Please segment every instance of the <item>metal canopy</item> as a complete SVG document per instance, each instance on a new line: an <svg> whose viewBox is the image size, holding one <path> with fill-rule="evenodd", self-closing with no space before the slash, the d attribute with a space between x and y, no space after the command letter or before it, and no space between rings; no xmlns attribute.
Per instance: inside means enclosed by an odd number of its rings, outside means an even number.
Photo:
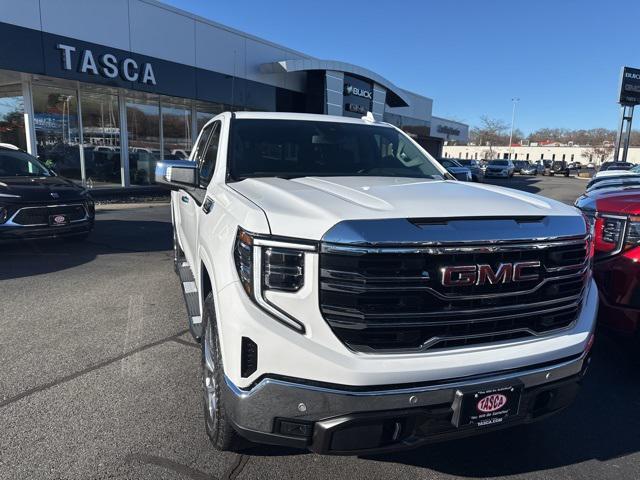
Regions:
<svg viewBox="0 0 640 480"><path fill-rule="evenodd" d="M259 70L263 73L284 73L308 71L313 70L336 71L351 74L374 82L387 89L386 100L387 105L391 107L404 107L409 106L409 101L404 91L383 77L367 69L345 62L327 60L305 59L294 59L262 64Z"/></svg>

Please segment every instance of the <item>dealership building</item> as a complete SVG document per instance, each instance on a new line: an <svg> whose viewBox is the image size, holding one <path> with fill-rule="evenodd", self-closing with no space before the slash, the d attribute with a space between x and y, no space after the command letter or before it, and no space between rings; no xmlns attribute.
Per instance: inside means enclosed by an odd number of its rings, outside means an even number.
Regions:
<svg viewBox="0 0 640 480"><path fill-rule="evenodd" d="M468 126L432 116L433 100L402 89L376 72L344 61L321 60L152 0L19 0L0 0L0 142L14 144L37 156L60 174L96 188L152 184L156 161L187 156L200 128L215 114L227 110L306 112L359 117L371 112L376 119L398 125L431 152L439 156L446 140L467 138Z"/></svg>

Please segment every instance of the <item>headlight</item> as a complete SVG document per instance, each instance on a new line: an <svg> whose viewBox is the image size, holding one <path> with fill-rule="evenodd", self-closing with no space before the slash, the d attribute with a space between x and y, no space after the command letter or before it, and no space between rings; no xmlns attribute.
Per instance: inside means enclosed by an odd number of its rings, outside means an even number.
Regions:
<svg viewBox="0 0 640 480"><path fill-rule="evenodd" d="M640 216L629 216L631 217L603 214L597 214L595 218L594 228L595 242L595 256L600 258L614 255L619 253L624 250L640 246Z"/></svg>
<svg viewBox="0 0 640 480"><path fill-rule="evenodd" d="M303 324L283 311L267 299L266 292L271 291L287 292L292 293L299 291L304 285L304 276L305 254L316 251L316 245L309 243L276 239L271 237L252 234L238 227L234 250L234 259L237 272L241 283L245 291L253 301L279 321L289 327L301 333L305 331Z"/></svg>
<svg viewBox="0 0 640 480"><path fill-rule="evenodd" d="M636 246L640 246L640 216L630 216L627 230L627 234L625 244L629 249Z"/></svg>

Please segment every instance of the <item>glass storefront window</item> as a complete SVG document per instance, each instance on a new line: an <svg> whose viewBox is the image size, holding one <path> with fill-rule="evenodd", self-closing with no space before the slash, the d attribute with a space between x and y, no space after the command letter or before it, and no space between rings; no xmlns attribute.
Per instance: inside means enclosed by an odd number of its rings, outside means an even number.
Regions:
<svg viewBox="0 0 640 480"><path fill-rule="evenodd" d="M164 151L164 158L169 159L188 159L192 146L191 108L184 106L179 106L162 103L162 116Z"/></svg>
<svg viewBox="0 0 640 480"><path fill-rule="evenodd" d="M136 99L128 99L126 104L129 151L130 181L132 185L145 185L155 183L154 176L156 163L161 159L160 140L160 114L158 102L151 102L147 103Z"/></svg>
<svg viewBox="0 0 640 480"><path fill-rule="evenodd" d="M121 167L120 134L118 100L116 95L105 93L95 93L82 91L80 96L81 100L82 123L83 127L83 143L85 164L86 184L91 187L121 185Z"/></svg>
<svg viewBox="0 0 640 480"><path fill-rule="evenodd" d="M229 111L233 110L231 106L223 104L201 103L196 104L197 114L197 128L196 137L201 130L208 121L215 116L224 111Z"/></svg>
<svg viewBox="0 0 640 480"><path fill-rule="evenodd" d="M79 136L76 94L74 90L40 85L33 85L34 120L38 156L45 165L56 171L59 175L76 180L81 180L81 167L79 147Z"/></svg>
<svg viewBox="0 0 640 480"><path fill-rule="evenodd" d="M21 91L21 85L16 86L0 87L0 143L8 143L16 146L24 150L27 150L24 120L24 106L23 97Z"/></svg>

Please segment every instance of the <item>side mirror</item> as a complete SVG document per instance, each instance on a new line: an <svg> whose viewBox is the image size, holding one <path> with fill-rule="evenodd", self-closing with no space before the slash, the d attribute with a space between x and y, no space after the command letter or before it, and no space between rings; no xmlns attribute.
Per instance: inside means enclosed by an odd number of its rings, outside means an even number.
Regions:
<svg viewBox="0 0 640 480"><path fill-rule="evenodd" d="M169 160L156 163L155 178L157 184L165 185L174 190L186 187L198 187L198 175L196 162L181 160Z"/></svg>

